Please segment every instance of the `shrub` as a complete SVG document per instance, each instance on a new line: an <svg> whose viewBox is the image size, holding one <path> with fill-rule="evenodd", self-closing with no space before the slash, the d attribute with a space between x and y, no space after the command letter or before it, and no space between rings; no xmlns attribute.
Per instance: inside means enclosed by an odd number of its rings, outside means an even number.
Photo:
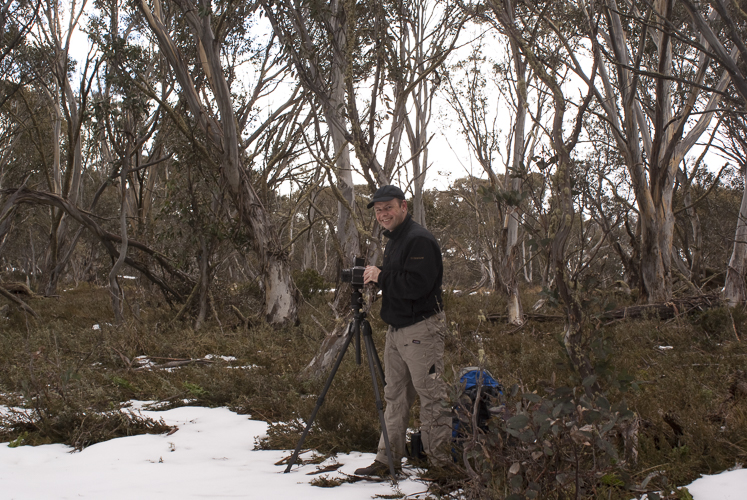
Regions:
<svg viewBox="0 0 747 500"><path fill-rule="evenodd" d="M323 276L313 269L307 269L302 271L298 270L293 270L292 275L293 280L300 293L307 299L313 296L328 292L332 286L325 280Z"/></svg>
<svg viewBox="0 0 747 500"><path fill-rule="evenodd" d="M513 500L526 499L574 497L578 498L599 497L602 490L631 486L629 478L622 467L634 456L637 422L634 414L628 410L624 402L612 405L604 396L589 397L586 387L560 387L546 390L547 394L542 395L532 392L521 393L518 386L514 385L506 401L506 410L490 420L487 432L478 428L455 444L455 456L458 468L467 479L464 487L470 498L483 498L504 497Z"/></svg>

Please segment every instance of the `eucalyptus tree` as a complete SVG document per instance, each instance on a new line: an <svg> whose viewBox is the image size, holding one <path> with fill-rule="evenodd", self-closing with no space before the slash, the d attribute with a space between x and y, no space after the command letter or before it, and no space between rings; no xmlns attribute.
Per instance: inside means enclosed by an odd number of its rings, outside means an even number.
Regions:
<svg viewBox="0 0 747 500"><path fill-rule="evenodd" d="M149 2L142 0L137 4L151 33L168 63L179 86L180 98L184 101L202 137L195 135L190 125L170 106L168 112L178 129L193 140L194 146L202 151L203 159L212 164L238 213L238 217L248 228L253 249L260 258L265 296L264 313L269 323L278 324L297 321L297 303L291 278L288 256L267 203L259 194L249 171L252 160L246 153L249 146L260 138L272 123L298 102L298 93L293 91L269 112L269 117L254 127L261 99L285 77L287 68L279 59L275 48L275 37L269 37L263 46L250 48L251 42L260 43L251 33L255 4L232 2L221 4L183 0ZM229 63L228 59L237 54L227 49L242 43L241 62L252 53L257 59L253 87L245 91L239 87L241 80L236 76L240 66ZM279 166L283 157L266 160ZM189 34L181 31L183 26Z"/></svg>
<svg viewBox="0 0 747 500"><path fill-rule="evenodd" d="M592 73L587 83L586 93L581 101L574 103L566 96L564 88L569 82L569 71L560 61L573 59L583 48L574 30L565 31L555 25L554 18L567 20L575 12L555 2L525 4L526 8L514 17L511 2L494 0L492 4L498 21L508 37L512 39L541 84L551 96L552 109L549 113L551 121L546 129L550 148L544 155L548 157L542 160L552 179L551 241L549 245L548 264L554 279L554 286L566 312L566 325L564 335L564 344L570 360L584 380L594 373L585 348L584 333L584 316L580 301L571 280L568 258L568 247L574 226L579 223L575 205L577 168L573 156L583 130L584 119L592 98L598 59L592 55ZM575 115L569 118L566 113L574 105ZM536 35L545 32L545 37ZM574 26L572 22L565 26Z"/></svg>
<svg viewBox="0 0 747 500"><path fill-rule="evenodd" d="M326 167L329 174L334 169L335 183L334 187L338 202L336 233L341 267L352 265L354 257L360 253L360 240L354 217L355 195L348 132L348 114L344 112L346 79L352 78L352 63L350 51L354 40L347 17L354 14L345 10L346 2L334 1L327 4L323 2L278 2L272 5L267 2L260 0L263 10L293 67L300 82L314 97L320 107L334 148L331 154L323 155L331 160Z"/></svg>
<svg viewBox="0 0 747 500"><path fill-rule="evenodd" d="M18 80L4 80L1 85L7 92L0 108L0 188L46 184L51 187L51 161L50 146L53 128L54 105L37 85L18 85L22 80L28 82L23 76ZM48 226L50 220L41 212L25 218L27 222L33 222L23 227L22 235L17 233L14 238L8 238L14 227L20 228L17 224L18 205L5 199L0 225L0 257L6 264L25 271L29 286L35 288L41 272L37 256L43 249L43 242L48 240L48 232L40 228ZM14 64L27 75L34 75L29 69L39 62L31 45L21 44L14 53Z"/></svg>
<svg viewBox="0 0 747 500"><path fill-rule="evenodd" d="M650 302L667 301L672 295L672 261L674 218L672 202L677 170L700 138L708 129L724 92L731 80L728 73L720 69L710 56L706 39L689 25L685 14L675 1L635 2L619 5L613 0L602 2L579 3L579 8L596 57L607 56L607 63L599 66L600 85L594 87L595 97L601 108L600 117L609 123L615 142L625 161L636 197L640 235L640 274L642 295ZM571 62L577 74L586 81L590 81L579 60Z"/></svg>
<svg viewBox="0 0 747 500"><path fill-rule="evenodd" d="M53 153L49 189L53 193L61 196L73 206L77 205L80 199L83 176L84 160L83 145L84 123L93 80L100 62L95 55L89 52L81 63L82 68L78 71L79 88L74 90L71 78L77 62L71 56L75 32L80 29L80 22L86 9L86 0L79 4L75 1L65 4L49 0L42 0L43 22L37 23L34 33L37 53L42 59L42 66L36 66L37 75L34 81L38 89L46 95L54 111L51 145ZM49 237L45 266L46 283L44 291L45 295L54 295L63 272L75 248L76 238L71 238L66 212L55 206ZM62 131L63 121L65 126L65 142L64 161L62 155L63 136ZM51 81L46 75L52 75Z"/></svg>
<svg viewBox="0 0 747 500"><path fill-rule="evenodd" d="M38 0L30 2L15 0L1 0L0 5L0 79L5 82L0 93L0 107L4 104L13 94L26 85L33 76L24 70L24 66L21 62L22 58L16 56L26 51L26 37L38 19L38 15L42 4L42 0Z"/></svg>
<svg viewBox="0 0 747 500"><path fill-rule="evenodd" d="M429 107L434 91L428 79L437 79L436 71L454 47L465 18L453 3L415 1L354 3L336 0L328 3L315 0L296 2L285 0L274 2L260 1L275 33L279 38L300 82L314 98L319 110L319 133L331 136L332 152L320 152L319 158L330 158L324 165L338 201L336 232L341 266L350 265L366 246L360 235L369 236L368 260L376 260L380 250L378 225L370 231L363 227L356 212L356 195L353 183L353 161L351 147L370 192L382 185L414 178L416 215L421 217L420 202L425 165L423 161L428 139ZM309 369L318 373L333 359L335 350L341 345L340 336L332 332ZM401 139L406 131L411 145L410 160L403 162ZM408 106L414 106L416 117L411 122L407 115ZM411 177L404 171L408 162L417 172ZM383 153L378 150L379 143L386 143Z"/></svg>
<svg viewBox="0 0 747 500"><path fill-rule="evenodd" d="M420 1L359 4L340 2L325 3L309 1L297 3L288 2L262 3L275 32L280 38L301 82L316 98L327 131L333 139L334 150L327 156L334 159L340 212L352 211L355 195L352 185L352 164L348 147L353 146L360 171L372 192L378 186L391 182L401 169L401 138L407 128L411 143L410 159L418 157L417 170L421 166L428 135L426 129L430 114L429 107L434 85L429 85L429 78L438 79L437 70L455 44L464 19L449 3ZM342 264L350 263L358 250L359 229L346 223L352 215L338 214L338 238L343 249ZM407 109L411 104L417 117L408 123ZM385 142L385 152L378 152L379 142ZM418 172L416 185L422 184L423 176ZM415 91L418 97L409 101Z"/></svg>
<svg viewBox="0 0 747 500"><path fill-rule="evenodd" d="M747 111L747 75L744 70L744 63L747 59L747 46L744 41L747 30L747 13L739 3L734 1L715 0L704 4L686 0L682 0L695 28L700 32L707 42L711 55L730 76L734 84L735 97L732 106L724 106L726 129L724 143L720 148L726 157L734 161L738 166L744 181L747 181L747 165L745 156L747 149L747 143L745 139L744 116ZM728 264L723 292L725 301L733 307L744 302L747 298L744 282L747 267L747 185L746 183L736 227L732 254ZM735 54L739 54L740 62Z"/></svg>
<svg viewBox="0 0 747 500"><path fill-rule="evenodd" d="M143 81L150 82L159 74L157 66L158 58L149 50L131 41L137 23L135 19L121 15L124 11L118 0L100 1L96 3L99 15L91 16L88 26L89 38L102 56L102 63L97 80L97 91L94 95L92 134L105 180L94 196L91 205L92 209L107 186L118 184L119 198L119 250L108 275L112 304L116 322L121 324L123 317L124 293L118 282L130 247L130 220L137 221L135 232L142 235L153 192L143 193L144 179L153 191L159 160L151 161L162 149L162 140L152 140L158 130L164 128L162 107L150 96L143 92L128 74L127 69L134 69ZM165 94L159 98L165 102L172 87L162 85ZM150 144L152 151L148 155L146 143Z"/></svg>
<svg viewBox="0 0 747 500"><path fill-rule="evenodd" d="M505 58L505 62L492 64L492 71L484 71L490 65L482 54L482 46L473 49L469 63L454 67L456 73L463 68L465 74L463 84L457 89L450 74L448 92L450 105L457 115L460 129L464 135L471 151L490 181L490 187L483 193L492 199L503 224L496 241L486 253L494 265L499 288L507 295L508 323L520 326L524 321L518 284L519 230L523 196L522 179L527 177L540 130L546 97L540 92L535 92L533 98L537 106L529 134L526 128L534 75L515 39L506 35L499 17L503 16L508 24L516 24L517 3L509 1L503 4L496 2L489 3L487 8L464 5L468 10L476 14L476 18L491 27L492 46L503 47L501 42L508 41L504 52L496 51L498 57ZM491 98L486 89L488 74L496 88L491 90L497 97ZM501 142L505 138L505 151L501 151ZM498 167L503 167L503 175L499 175ZM508 123L507 131L501 129Z"/></svg>
<svg viewBox="0 0 747 500"><path fill-rule="evenodd" d="M738 166L743 185L743 193L735 232L732 252L728 264L723 292L724 298L729 306L734 307L744 303L747 298L747 292L745 288L745 276L747 272L747 129L742 118L737 116L731 116L726 121L726 136L720 149L723 151L723 155L729 158Z"/></svg>
<svg viewBox="0 0 747 500"><path fill-rule="evenodd" d="M397 21L399 28L399 37L393 39L397 43L388 52L393 53L397 48L396 69L390 72L394 85L393 91L395 96L405 96L405 107L396 105L403 99L396 99L394 108L387 107L387 112L392 115L393 125L387 148L386 165L391 165L398 152L395 147L399 142L400 127L393 127L398 122L404 123L409 145L409 159L399 152L403 167L410 163L409 176L412 195L412 214L414 219L423 226L427 226L424 203L424 186L432 160L429 155L430 143L434 136L432 124L435 97L440 93L446 65L440 66L456 45L463 24L470 17L459 11L457 3L426 0L413 0L408 2L399 2Z"/></svg>

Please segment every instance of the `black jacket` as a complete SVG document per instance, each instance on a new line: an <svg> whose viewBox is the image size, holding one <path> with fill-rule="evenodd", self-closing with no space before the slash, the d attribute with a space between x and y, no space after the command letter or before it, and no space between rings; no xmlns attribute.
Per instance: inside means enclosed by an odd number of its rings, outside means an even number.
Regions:
<svg viewBox="0 0 747 500"><path fill-rule="evenodd" d="M383 261L377 283L382 290L381 318L389 325L400 328L414 324L441 311L442 307L441 289L443 276L443 266L440 248L434 236L426 229L412 220L410 213L394 231L384 231L384 235L389 238L384 254Z"/></svg>

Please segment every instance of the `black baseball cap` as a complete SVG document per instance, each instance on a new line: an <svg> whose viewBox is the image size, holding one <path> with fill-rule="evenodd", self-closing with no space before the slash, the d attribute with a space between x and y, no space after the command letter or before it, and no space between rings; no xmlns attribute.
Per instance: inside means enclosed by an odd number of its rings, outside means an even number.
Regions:
<svg viewBox="0 0 747 500"><path fill-rule="evenodd" d="M376 202L389 201L396 198L398 199L405 200L405 196L402 190L396 186L390 185L385 185L378 189L374 194L373 198L369 204L368 204L367 208L371 209Z"/></svg>

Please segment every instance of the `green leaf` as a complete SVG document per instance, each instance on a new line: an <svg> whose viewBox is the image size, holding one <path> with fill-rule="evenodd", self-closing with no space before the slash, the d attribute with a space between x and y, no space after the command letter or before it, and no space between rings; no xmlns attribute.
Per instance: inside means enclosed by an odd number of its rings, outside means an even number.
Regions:
<svg viewBox="0 0 747 500"><path fill-rule="evenodd" d="M544 421L539 427L537 434L538 439L540 439L544 437L544 436L550 428L551 426L551 420L547 419L549 420Z"/></svg>
<svg viewBox="0 0 747 500"><path fill-rule="evenodd" d="M584 414L584 419L585 423L594 423L600 420L602 416L601 413L595 410L590 410Z"/></svg>
<svg viewBox="0 0 747 500"><path fill-rule="evenodd" d="M563 406L562 404L558 404L553 408L552 413L553 418L557 418L560 416Z"/></svg>
<svg viewBox="0 0 747 500"><path fill-rule="evenodd" d="M8 444L9 449L10 448L15 448L23 445L25 440L28 436L28 432L24 431L15 439Z"/></svg>
<svg viewBox="0 0 747 500"><path fill-rule="evenodd" d="M517 490L522 489L523 487L524 477L520 474L518 474L510 478L509 482L511 486L512 489ZM525 498L522 496L518 496L518 498Z"/></svg>
<svg viewBox="0 0 747 500"><path fill-rule="evenodd" d="M528 425L529 421L529 417L525 415L521 414L520 415L516 415L508 420L506 425L510 429L522 429Z"/></svg>
<svg viewBox="0 0 747 500"><path fill-rule="evenodd" d="M540 425L550 420L550 418L547 414L540 411L536 411L532 416L532 420L535 425Z"/></svg>
<svg viewBox="0 0 747 500"><path fill-rule="evenodd" d="M603 439L597 438L596 443L597 447L606 453L607 455L616 460L619 458L617 452L610 442Z"/></svg>
<svg viewBox="0 0 747 500"><path fill-rule="evenodd" d="M603 435L610 431L615 425L617 421L617 417L612 417L611 421L607 423L601 428L600 433L602 435Z"/></svg>
<svg viewBox="0 0 747 500"><path fill-rule="evenodd" d="M538 403L542 401L542 397L536 394L532 393L525 393L521 396L525 399L533 403Z"/></svg>
<svg viewBox="0 0 747 500"><path fill-rule="evenodd" d="M587 388L591 387L592 385L596 383L597 379L597 375L593 374L588 376L583 380L583 386Z"/></svg>
<svg viewBox="0 0 747 500"><path fill-rule="evenodd" d="M553 395L557 398L562 398L566 397L574 395L573 394L573 392L571 388L565 386L555 389Z"/></svg>
<svg viewBox="0 0 747 500"><path fill-rule="evenodd" d="M561 415L569 415L575 412L576 408L575 406L572 402L568 402L568 403L563 404L561 410Z"/></svg>
<svg viewBox="0 0 747 500"><path fill-rule="evenodd" d="M536 441L536 436L532 430L528 429L523 432L520 433L519 438L522 442L530 444Z"/></svg>
<svg viewBox="0 0 747 500"><path fill-rule="evenodd" d="M579 404L584 408L588 409L592 409L594 407L593 406L590 400L584 395L579 400Z"/></svg>
<svg viewBox="0 0 747 500"><path fill-rule="evenodd" d="M605 397L601 396L599 396L596 400L596 404L601 408L608 411L610 410L611 406L609 402Z"/></svg>
<svg viewBox="0 0 747 500"><path fill-rule="evenodd" d="M693 496L692 495L686 487L680 487L682 488L677 488L676 492L677 498L679 500L694 500Z"/></svg>

